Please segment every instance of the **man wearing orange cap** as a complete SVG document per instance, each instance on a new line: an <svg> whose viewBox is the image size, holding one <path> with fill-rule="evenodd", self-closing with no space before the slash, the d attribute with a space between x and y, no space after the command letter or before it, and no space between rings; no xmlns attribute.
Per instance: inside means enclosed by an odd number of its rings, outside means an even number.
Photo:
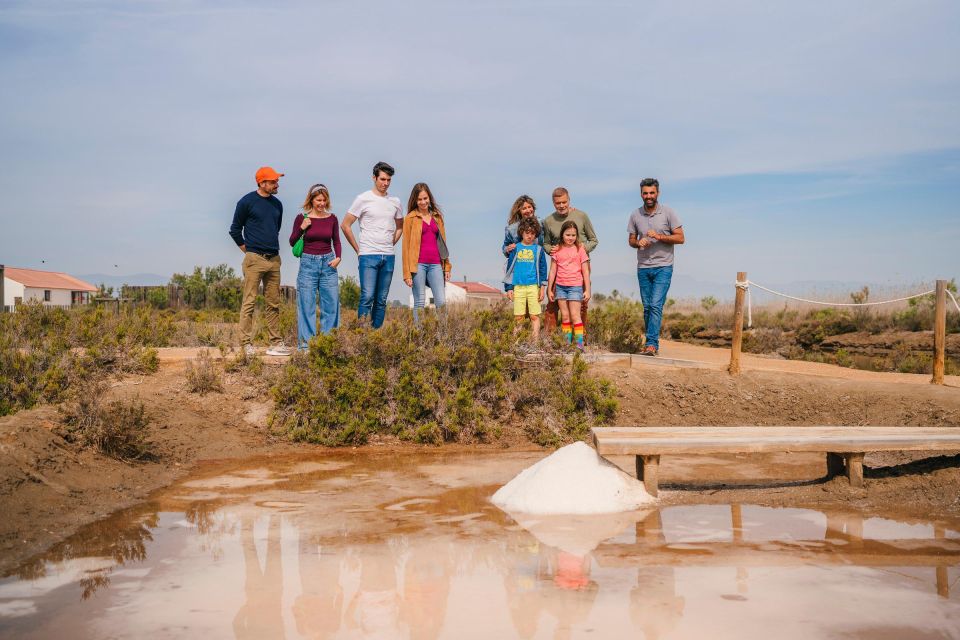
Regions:
<svg viewBox="0 0 960 640"><path fill-rule="evenodd" d="M244 255L242 270L244 279L240 319L241 344L246 354L252 355L256 353L252 344L254 307L259 288L262 281L266 306L264 315L271 346L265 354L277 356L289 356L292 351L283 344L279 329L281 260L279 254L279 233L282 223L283 206L279 199L275 197L279 187L279 178L284 175L269 167L260 167L255 176L258 188L238 200L229 233Z"/></svg>

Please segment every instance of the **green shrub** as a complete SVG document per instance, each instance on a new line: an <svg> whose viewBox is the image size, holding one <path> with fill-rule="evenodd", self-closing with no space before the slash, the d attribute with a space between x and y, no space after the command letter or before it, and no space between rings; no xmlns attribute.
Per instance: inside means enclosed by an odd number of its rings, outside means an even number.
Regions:
<svg viewBox="0 0 960 640"><path fill-rule="evenodd" d="M610 423L616 411L615 390L610 382L594 378L577 355L571 363L559 352L548 351L536 360L525 359L518 348L525 336L514 337L512 316L498 311L449 310L447 318L430 315L419 329L407 322L388 320L381 329L344 329L312 339L308 353L295 355L274 388L275 409L270 422L275 430L293 439L328 445L355 445L364 443L373 434L391 434L403 440L425 443L456 442L484 442L501 437L508 425L527 431L533 441L548 445L583 438L590 427ZM549 436L530 432L527 426L535 422L549 423Z"/></svg>
<svg viewBox="0 0 960 640"><path fill-rule="evenodd" d="M62 409L63 437L82 446L92 447L107 455L123 460L141 460L153 457L150 443L147 438L147 428L150 421L142 401L114 401L105 405L103 399L107 387L101 379L79 386L74 403Z"/></svg>
<svg viewBox="0 0 960 640"><path fill-rule="evenodd" d="M223 376L219 366L215 363L206 350L202 350L194 361L188 361L186 365L186 374L187 385L190 392L202 395L212 392L223 392Z"/></svg>
<svg viewBox="0 0 960 640"><path fill-rule="evenodd" d="M351 276L342 276L339 282L339 293L341 306L345 309L355 310L359 307L360 293L360 287L357 279Z"/></svg>
<svg viewBox="0 0 960 640"><path fill-rule="evenodd" d="M613 298L589 310L587 340L589 344L603 347L613 352L622 353L637 353L642 350L644 341L643 307L640 302L628 299Z"/></svg>
<svg viewBox="0 0 960 640"><path fill-rule="evenodd" d="M168 319L148 307L140 309L124 309L118 313L99 307L79 307L71 309L50 308L37 304L20 305L15 313L0 313L0 415L7 415L43 402L60 402L71 388L90 375L100 375L155 372L159 365L156 347L165 344L173 330Z"/></svg>
<svg viewBox="0 0 960 640"><path fill-rule="evenodd" d="M802 347L809 348L822 343L827 337L856 331L858 327L847 310L838 310L830 308L810 312L807 317L800 325L797 331L796 340Z"/></svg>

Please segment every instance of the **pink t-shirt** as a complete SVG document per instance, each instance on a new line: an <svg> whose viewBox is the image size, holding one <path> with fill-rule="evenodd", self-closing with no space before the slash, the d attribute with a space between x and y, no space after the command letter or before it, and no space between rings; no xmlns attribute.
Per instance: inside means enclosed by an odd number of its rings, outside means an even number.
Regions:
<svg viewBox="0 0 960 640"><path fill-rule="evenodd" d="M582 270L582 263L589 261L588 255L583 247L569 246L564 245L557 249L552 258L557 264L556 284L566 286L583 286L584 282Z"/></svg>

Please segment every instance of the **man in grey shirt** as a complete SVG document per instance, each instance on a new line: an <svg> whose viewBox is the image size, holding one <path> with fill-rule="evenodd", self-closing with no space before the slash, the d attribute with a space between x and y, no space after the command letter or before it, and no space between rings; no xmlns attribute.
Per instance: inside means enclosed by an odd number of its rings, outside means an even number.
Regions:
<svg viewBox="0 0 960 640"><path fill-rule="evenodd" d="M656 356L659 349L659 336L662 319L662 311L672 279L674 256L674 245L683 244L685 239L681 221L673 209L658 203L659 185L658 179L646 178L641 181L641 196L645 205L631 213L628 224L628 244L637 249L638 279L643 307L646 341L642 355Z"/></svg>

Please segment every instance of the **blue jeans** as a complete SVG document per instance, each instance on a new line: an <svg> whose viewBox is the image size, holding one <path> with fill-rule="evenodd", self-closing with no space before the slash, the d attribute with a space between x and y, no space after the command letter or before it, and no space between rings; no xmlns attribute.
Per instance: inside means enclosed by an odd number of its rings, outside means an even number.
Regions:
<svg viewBox="0 0 960 640"><path fill-rule="evenodd" d="M414 301L413 314L415 323L419 324L418 309L425 308L425 295L426 288L428 284L433 294L435 307L439 309L445 305L445 285L443 268L441 264L430 264L418 263L417 270L412 279L413 283L412 289Z"/></svg>
<svg viewBox="0 0 960 640"><path fill-rule="evenodd" d="M317 334L316 315L318 292L321 312L321 321L320 332L325 334L338 327L340 322L338 271L328 265L336 258L335 253L324 255L302 254L297 279L297 301L298 349L306 350L308 341Z"/></svg>
<svg viewBox="0 0 960 640"><path fill-rule="evenodd" d="M659 350L659 337L662 320L662 311L672 279L673 265L660 267L638 268L637 273L643 309L644 322L646 331L646 346L652 346Z"/></svg>
<svg viewBox="0 0 960 640"><path fill-rule="evenodd" d="M371 327L376 328L381 327L385 318L389 289L394 269L395 255L374 254L376 255L360 255L358 261L361 292L358 310L358 319L371 315Z"/></svg>

